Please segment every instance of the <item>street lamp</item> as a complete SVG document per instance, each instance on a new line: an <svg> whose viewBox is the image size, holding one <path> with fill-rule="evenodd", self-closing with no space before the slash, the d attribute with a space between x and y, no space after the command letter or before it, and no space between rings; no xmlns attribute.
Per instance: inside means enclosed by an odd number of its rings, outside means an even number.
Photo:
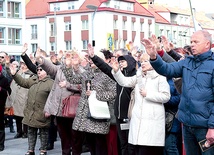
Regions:
<svg viewBox="0 0 214 155"><path fill-rule="evenodd" d="M92 22L91 20L92 28L92 46L94 47L95 46L94 33L94 18L98 7L94 5L87 5L86 7L91 10L95 10L94 11L92 15Z"/></svg>
<svg viewBox="0 0 214 155"><path fill-rule="evenodd" d="M57 25L56 18L56 14L57 8L55 3L54 5L54 31L55 45L55 54L57 54Z"/></svg>

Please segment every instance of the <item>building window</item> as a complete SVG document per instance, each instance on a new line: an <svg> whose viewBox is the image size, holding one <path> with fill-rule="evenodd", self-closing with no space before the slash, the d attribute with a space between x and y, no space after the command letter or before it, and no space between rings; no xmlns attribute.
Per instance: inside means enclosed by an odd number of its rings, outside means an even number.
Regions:
<svg viewBox="0 0 214 155"><path fill-rule="evenodd" d="M31 25L31 33L32 31L31 35L31 39L37 39L37 25Z"/></svg>
<svg viewBox="0 0 214 155"><path fill-rule="evenodd" d="M20 3L16 2L9 2L7 3L8 5L8 17L11 18L19 18L20 16L20 11L21 13L20 9L20 5L21 7Z"/></svg>
<svg viewBox="0 0 214 155"><path fill-rule="evenodd" d="M163 34L163 29L160 29L160 33L159 36L162 36Z"/></svg>
<svg viewBox="0 0 214 155"><path fill-rule="evenodd" d="M89 42L88 40L84 40L82 41L83 43L83 50L86 50Z"/></svg>
<svg viewBox="0 0 214 155"><path fill-rule="evenodd" d="M73 2L68 2L68 10L74 10L75 8L75 6Z"/></svg>
<svg viewBox="0 0 214 155"><path fill-rule="evenodd" d="M0 44L4 44L5 42L5 28L4 27L0 27Z"/></svg>
<svg viewBox="0 0 214 155"><path fill-rule="evenodd" d="M131 25L132 31L135 31L135 22L130 23L133 25Z"/></svg>
<svg viewBox="0 0 214 155"><path fill-rule="evenodd" d="M33 54L34 53L35 53L37 49L38 45L36 44L31 44Z"/></svg>
<svg viewBox="0 0 214 155"><path fill-rule="evenodd" d="M70 41L65 41L66 46L66 50L72 50L72 42Z"/></svg>
<svg viewBox="0 0 214 155"><path fill-rule="evenodd" d="M71 31L71 22L65 22L65 31Z"/></svg>
<svg viewBox="0 0 214 155"><path fill-rule="evenodd" d="M55 24L54 23L50 23L50 36L53 36L51 37L55 36L55 25L54 27Z"/></svg>
<svg viewBox="0 0 214 155"><path fill-rule="evenodd" d="M51 45L51 51L55 51L55 42L52 42Z"/></svg>
<svg viewBox="0 0 214 155"><path fill-rule="evenodd" d="M83 20L82 23L82 29L84 30L88 30L88 20Z"/></svg>
<svg viewBox="0 0 214 155"><path fill-rule="evenodd" d="M114 20L113 23L113 28L116 29L117 29L117 24L118 20Z"/></svg>
<svg viewBox="0 0 214 155"><path fill-rule="evenodd" d="M122 48L126 48L126 40L123 40L122 43Z"/></svg>
<svg viewBox="0 0 214 155"><path fill-rule="evenodd" d="M143 32L144 23L140 23L140 32Z"/></svg>
<svg viewBox="0 0 214 155"><path fill-rule="evenodd" d="M151 37L152 33L151 28L151 24L148 24L148 37Z"/></svg>
<svg viewBox="0 0 214 155"><path fill-rule="evenodd" d="M126 21L121 22L123 23L122 27L125 31L126 27Z"/></svg>
<svg viewBox="0 0 214 155"><path fill-rule="evenodd" d="M4 17L4 8L3 1L0 1L0 17Z"/></svg>
<svg viewBox="0 0 214 155"><path fill-rule="evenodd" d="M21 29L12 28L8 28L8 44L21 44Z"/></svg>
<svg viewBox="0 0 214 155"><path fill-rule="evenodd" d="M114 40L114 45L115 47L113 48L118 49L118 40Z"/></svg>

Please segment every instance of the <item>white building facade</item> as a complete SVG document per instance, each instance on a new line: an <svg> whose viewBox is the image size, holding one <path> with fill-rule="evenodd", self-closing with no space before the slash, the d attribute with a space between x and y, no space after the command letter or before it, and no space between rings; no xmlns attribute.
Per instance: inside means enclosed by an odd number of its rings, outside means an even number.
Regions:
<svg viewBox="0 0 214 155"><path fill-rule="evenodd" d="M23 39L25 38L27 32L23 30L25 30L25 1L21 0L12 0L14 1L8 0L0 0L0 51L4 51L10 54L11 55L17 55L21 52Z"/></svg>

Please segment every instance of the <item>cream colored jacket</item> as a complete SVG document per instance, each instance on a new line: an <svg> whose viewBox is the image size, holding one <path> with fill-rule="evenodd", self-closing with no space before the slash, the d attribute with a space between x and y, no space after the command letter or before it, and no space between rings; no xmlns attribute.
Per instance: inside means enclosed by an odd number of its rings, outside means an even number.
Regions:
<svg viewBox="0 0 214 155"><path fill-rule="evenodd" d="M165 142L165 111L163 103L166 103L170 98L170 88L167 82L166 78L158 74L154 70L150 71L147 71L147 73L143 78L142 74L141 67L135 76L129 77L124 77L120 70L116 73L112 71L114 77L121 86L130 87L135 87L135 102L134 106L132 110L132 115L130 121L129 133L128 142L134 145L155 146L164 146ZM143 97L140 93L140 87L145 88L147 93L146 97Z"/></svg>

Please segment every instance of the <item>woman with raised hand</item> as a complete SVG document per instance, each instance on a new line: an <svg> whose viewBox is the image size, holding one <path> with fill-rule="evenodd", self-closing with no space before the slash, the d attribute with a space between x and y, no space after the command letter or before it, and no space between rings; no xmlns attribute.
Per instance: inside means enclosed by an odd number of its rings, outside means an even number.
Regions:
<svg viewBox="0 0 214 155"><path fill-rule="evenodd" d="M24 155L35 155L35 147L37 139L37 134L39 129L40 133L40 140L41 144L40 151L40 155L45 155L47 154L46 147L47 149L48 135L48 131L50 124L50 117L45 116L44 109L45 104L48 96L51 90L53 83L53 81L47 73L39 66L37 68L37 75L26 79L17 74L17 70L11 67L10 69L14 79L18 85L19 84L22 87L27 88L29 89L28 93L28 97L26 105L24 109L24 117L22 121L22 123L28 125L28 150L26 154Z"/></svg>
<svg viewBox="0 0 214 155"><path fill-rule="evenodd" d="M108 155L108 151L107 147L106 136L109 132L110 122L93 119L92 119L88 117L89 112L89 108L88 97L91 95L91 91L96 91L96 98L99 100L108 102L111 104L113 104L116 94L116 90L114 81L111 80L108 76L103 73L94 65L92 61L90 61L90 65L91 67L87 69L89 70L84 70L83 72L79 72L74 70L74 72L67 72L67 76L66 77L69 82L78 84L82 84L82 91L81 96L76 115L74 119L73 125L73 129L81 133L85 133L87 142L91 155ZM86 86L87 86L86 80L91 80L91 90L86 90Z"/></svg>
<svg viewBox="0 0 214 155"><path fill-rule="evenodd" d="M138 69L136 75L131 77L126 77L120 72L119 65L117 61L112 62L112 69L113 67L112 73L114 77L121 86L130 87L134 87L135 91L134 99L135 100L130 121L128 142L134 146L136 155L162 155L164 147L165 139L165 112L163 103L166 103L170 98L170 90L166 78L156 73L153 69L149 61L149 57L145 52L141 57L141 68Z"/></svg>
<svg viewBox="0 0 214 155"><path fill-rule="evenodd" d="M82 72L83 69L80 65L80 59L77 53L73 51L71 52L67 52L64 57L64 62L60 65L55 65L50 61L44 58L39 50L37 50L36 59L36 60L47 73L52 77L54 77L54 83L50 94L47 100L44 110L46 116L50 116L51 115L56 116L57 129L58 129L59 134L61 142L62 155L71 155L71 146L72 148L72 155L80 155L82 152L82 139L83 135L80 133L72 129L72 126L74 118L70 117L64 117L62 114L63 100L71 95L74 95L74 91L80 95L81 91L79 85L74 85L70 84L67 80L67 73L75 71L78 72Z"/></svg>

